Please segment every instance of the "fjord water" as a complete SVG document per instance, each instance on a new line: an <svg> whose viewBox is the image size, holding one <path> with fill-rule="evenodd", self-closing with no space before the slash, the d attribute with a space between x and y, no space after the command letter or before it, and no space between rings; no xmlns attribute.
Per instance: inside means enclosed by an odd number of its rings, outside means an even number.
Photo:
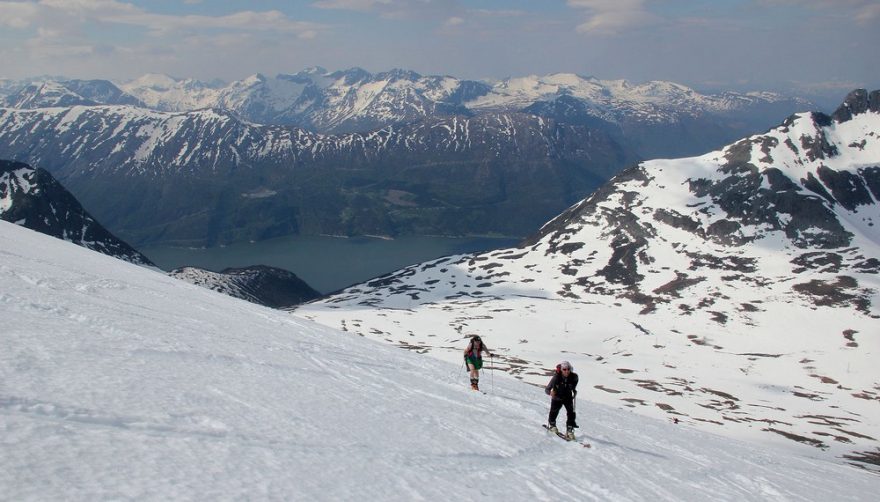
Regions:
<svg viewBox="0 0 880 502"><path fill-rule="evenodd" d="M169 270L184 266L194 266L215 271L230 267L241 267L253 265L268 265L288 270L296 274L319 292L328 293L413 264L451 254L486 251L514 245L520 241L514 238L470 237L463 238L411 236L388 239L368 237L289 236L255 242L246 242L211 248L185 248L162 245L141 248L141 252L162 269Z"/></svg>

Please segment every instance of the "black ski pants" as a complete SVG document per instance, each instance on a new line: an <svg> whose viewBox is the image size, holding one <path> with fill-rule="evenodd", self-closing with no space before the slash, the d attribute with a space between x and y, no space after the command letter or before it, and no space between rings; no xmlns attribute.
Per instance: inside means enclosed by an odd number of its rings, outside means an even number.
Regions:
<svg viewBox="0 0 880 502"><path fill-rule="evenodd" d="M549 416L549 424L555 424L557 417L562 407L564 406L567 414L566 421L566 427L577 427L575 420L576 415L574 405L573 398L563 399L555 399L551 399L551 404Z"/></svg>

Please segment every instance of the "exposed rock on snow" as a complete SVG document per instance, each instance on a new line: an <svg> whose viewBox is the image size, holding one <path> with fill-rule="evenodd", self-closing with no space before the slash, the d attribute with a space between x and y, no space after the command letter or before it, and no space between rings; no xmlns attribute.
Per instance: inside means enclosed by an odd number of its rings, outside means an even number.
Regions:
<svg viewBox="0 0 880 502"><path fill-rule="evenodd" d="M66 240L87 248L137 264L153 265L148 259L130 246L113 235L91 217L83 208L77 200L46 171L18 162L0 160L0 219L17 224L60 239Z"/></svg>
<svg viewBox="0 0 880 502"><path fill-rule="evenodd" d="M215 272L194 267L183 267L170 271L169 275L178 279L254 303L275 308L291 307L317 298L321 295L293 273L282 269L262 265L240 268L230 268Z"/></svg>
<svg viewBox="0 0 880 502"><path fill-rule="evenodd" d="M298 315L372 338L414 346L454 361L467 334L479 333L498 354L497 366L530 382L543 383L547 370L563 357L585 372L580 378L597 390L588 395L603 402L635 408L642 413L673 418L737 437L793 439L844 460L872 458L880 440L880 416L876 412L880 382L875 362L880 346L877 327L880 322L880 206L876 175L880 160L880 114L871 108L876 92L855 91L834 118L815 113L795 114L777 128L699 157L644 162L624 172L589 197L554 219L518 248L445 258L409 267L297 310ZM843 339L863 335L857 345Z"/></svg>

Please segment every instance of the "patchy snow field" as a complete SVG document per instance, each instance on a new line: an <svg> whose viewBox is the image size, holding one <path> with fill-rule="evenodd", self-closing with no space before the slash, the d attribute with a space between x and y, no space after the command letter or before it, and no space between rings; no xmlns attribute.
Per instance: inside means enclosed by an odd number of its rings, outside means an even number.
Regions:
<svg viewBox="0 0 880 502"><path fill-rule="evenodd" d="M786 454L584 401L580 401L580 437L594 445L589 449L548 436L540 427L548 407L541 389L499 374L483 376L487 395L467 390L458 366L298 319L290 315L238 300L0 221L0 497L6 500L195 499L447 500L467 496L513 500L871 500L880 490L880 476L822 460Z"/></svg>
<svg viewBox="0 0 880 502"><path fill-rule="evenodd" d="M581 370L589 399L694 426L734 438L769 442L801 452L880 469L880 336L880 113L866 111L840 123L815 114L797 114L777 128L699 157L648 161L623 173L549 223L531 241L518 248L447 257L408 267L296 309L297 316L458 363L468 335L478 333L497 354L494 365L531 383L542 383L562 356Z"/></svg>

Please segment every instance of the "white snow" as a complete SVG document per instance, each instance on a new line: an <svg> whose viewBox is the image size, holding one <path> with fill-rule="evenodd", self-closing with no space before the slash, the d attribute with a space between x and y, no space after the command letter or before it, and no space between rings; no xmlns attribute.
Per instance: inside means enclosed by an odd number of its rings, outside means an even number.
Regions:
<svg viewBox="0 0 880 502"><path fill-rule="evenodd" d="M0 445L0 494L7 500L194 499L447 500L467 496L505 500L870 500L880 488L880 477L854 468L771 450L593 404L587 389L579 403L580 436L594 445L592 450L548 436L540 427L548 405L541 389L484 371L482 383L487 395L467 391L459 366L341 332L218 294L0 221L0 320ZM589 389L589 369L584 367L583 386Z"/></svg>
<svg viewBox="0 0 880 502"><path fill-rule="evenodd" d="M687 159L647 161L641 165L645 177L619 181L611 195L598 197L595 210L567 223L532 246L441 259L407 268L375 282L357 285L327 299L297 308L296 315L380 341L417 348L449 362L457 362L467 334L480 334L498 354L500 368L530 383L541 384L562 353L587 375L592 400L634 410L647 416L672 418L701 429L844 462L855 452L880 453L880 375L875 364L879 350L880 282L876 272L852 267L854 263L880 260L880 227L868 223L880 220L880 205L867 203L850 212L837 203L830 209L853 239L842 249L796 248L782 230L767 224L740 226L739 235L757 240L741 246L722 244L653 218L658 211L671 211L703 229L724 219L735 219L708 197L698 197L688 188L691 181L719 182L728 176L720 171L727 150ZM823 165L842 171L880 165L876 133L880 128L880 114L866 113L819 131L807 115L764 136L777 140L766 163L760 136L751 138L751 163L760 168L778 168L796 183ZM639 237L617 219L635 217L648 242L637 255L639 280L631 287L606 280L600 271L612 261L614 238L634 243ZM823 304L792 288L820 280L828 285L846 279L857 285L840 291L861 298L864 306ZM810 161L801 151L801 137L822 133L838 148L838 156ZM799 270L798 259L826 254L842 263L840 272L832 264ZM652 299L652 305L632 299L633 290ZM582 246L569 251L558 251L564 243ZM798 146L799 153L790 152L786 139Z"/></svg>
<svg viewBox="0 0 880 502"><path fill-rule="evenodd" d="M136 97L149 107L164 111L186 111L215 106L220 98L221 90L210 85L193 79L177 79L163 74L147 74L137 79L118 85L120 89Z"/></svg>
<svg viewBox="0 0 880 502"><path fill-rule="evenodd" d="M572 74L560 73L543 76L534 75L506 79L493 85L492 91L465 104L469 109L478 110L520 109L537 102L552 101L563 95L572 96L581 100L596 114L608 120L615 121L626 116L636 116L641 119L662 122L674 121L678 115L729 111L757 101L778 101L782 97L771 93L705 95L680 84L662 81L652 81L639 84L632 84L624 80L604 80Z"/></svg>
<svg viewBox="0 0 880 502"><path fill-rule="evenodd" d="M271 124L273 119L290 120L295 117L323 130L339 127L349 121L375 121L386 124L432 115L435 105L446 102L465 81L452 77L360 73L352 80L346 72L330 73L321 68L313 68L296 74L271 77L256 75L222 86L213 87L194 80L178 80L162 75L148 75L131 82L120 84L120 88L154 108L167 111L184 111L207 107L223 107L247 116L251 108L274 112L258 118ZM736 110L755 103L781 101L783 96L767 92L703 94L675 82L655 81L635 84L622 80L604 80L567 73L514 77L493 83L490 92L463 104L474 111L518 111L535 103L551 101L565 95L579 99L597 116L613 121L628 117L658 122L676 121L679 116ZM311 86L322 95L318 100L299 101L306 86ZM292 80L311 83L296 85Z"/></svg>

